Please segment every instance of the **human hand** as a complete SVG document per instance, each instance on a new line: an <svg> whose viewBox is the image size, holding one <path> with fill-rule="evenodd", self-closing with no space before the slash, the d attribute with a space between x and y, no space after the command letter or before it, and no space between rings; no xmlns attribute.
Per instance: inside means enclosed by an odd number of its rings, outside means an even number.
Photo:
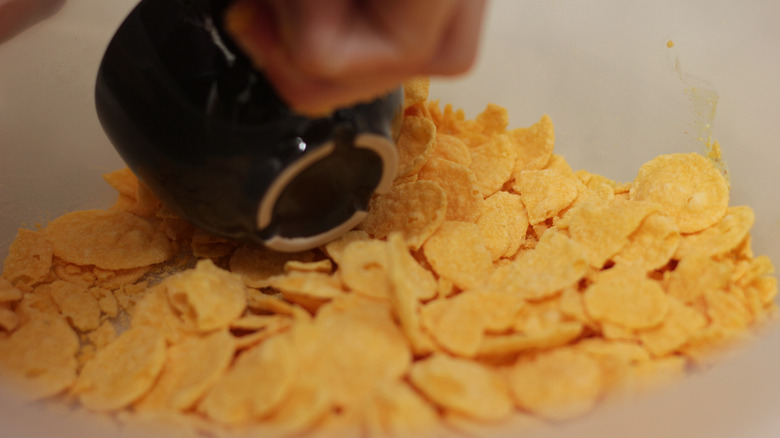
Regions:
<svg viewBox="0 0 780 438"><path fill-rule="evenodd" d="M334 108L374 98L394 88L410 77L460 74L468 70L475 60L486 0L236 0L226 14L226 27L241 48L267 76L282 97L293 107L305 113L322 113Z"/></svg>
<svg viewBox="0 0 780 438"><path fill-rule="evenodd" d="M0 44L17 35L27 28L40 21L51 16L61 8L66 0L0 0Z"/></svg>

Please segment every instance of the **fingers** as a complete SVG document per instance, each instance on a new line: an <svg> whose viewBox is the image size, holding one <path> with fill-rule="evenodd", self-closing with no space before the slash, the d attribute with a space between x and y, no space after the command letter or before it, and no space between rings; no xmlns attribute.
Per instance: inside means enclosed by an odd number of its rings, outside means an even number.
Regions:
<svg viewBox="0 0 780 438"><path fill-rule="evenodd" d="M482 30L482 20L487 4L487 0L471 0L461 2L448 28L441 38L437 49L433 56L429 58L427 64L418 74L423 75L454 75L464 73L470 69L476 60L479 47L479 36Z"/></svg>
<svg viewBox="0 0 780 438"><path fill-rule="evenodd" d="M7 41L32 25L56 13L64 4L65 0L0 0L0 43Z"/></svg>
<svg viewBox="0 0 780 438"><path fill-rule="evenodd" d="M390 90L409 77L421 75L450 75L465 72L474 63L486 0L338 0L238 0L229 14L228 26L237 41L274 84L282 97L292 106L305 112L319 112L373 98ZM244 16L238 19L231 26L231 14Z"/></svg>

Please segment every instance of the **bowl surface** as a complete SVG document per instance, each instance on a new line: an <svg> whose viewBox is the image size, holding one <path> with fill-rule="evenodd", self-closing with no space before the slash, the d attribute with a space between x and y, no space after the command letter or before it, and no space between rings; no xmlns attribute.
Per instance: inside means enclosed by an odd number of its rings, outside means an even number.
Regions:
<svg viewBox="0 0 780 438"><path fill-rule="evenodd" d="M780 175L780 148L776 145L780 95L780 54L778 50L780 3L773 0L754 0L747 6L728 0L621 2L601 0L530 2L495 0L491 1L480 58L472 73L462 78L434 81L432 97L465 109L472 117L490 101L508 107L511 126L527 126L547 112L556 124L556 152L565 156L575 169L584 168L624 182L632 179L641 164L661 153L703 151L709 135L721 143L732 182L731 205L751 205L757 214L752 238L754 251L780 263ZM69 0L59 13L0 46L0 252L4 255L19 226L32 227L72 210L110 206L115 195L99 176L123 165L97 122L93 100L93 89L98 63L112 33L136 2L132 0L97 1ZM780 361L780 332L773 330L759 341L706 372L677 385L627 405L606 407L553 433L563 437L777 437L780 433L780 382L775 367ZM35 436L90 437L84 423L41 421L37 411L18 407L0 387L0 420L5 438Z"/></svg>

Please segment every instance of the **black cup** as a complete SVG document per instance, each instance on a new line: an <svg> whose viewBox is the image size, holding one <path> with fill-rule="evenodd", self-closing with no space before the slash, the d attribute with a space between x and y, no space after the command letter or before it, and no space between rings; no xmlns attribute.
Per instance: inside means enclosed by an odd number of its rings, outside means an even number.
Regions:
<svg viewBox="0 0 780 438"><path fill-rule="evenodd" d="M98 117L113 145L131 169L167 206L206 231L234 239L256 241L280 251L296 251L314 247L339 236L359 223L365 215L370 197L389 188L397 170L396 138L401 119L403 95L401 89L368 103L336 111L324 118L307 118L291 110L220 28L219 21L209 2L194 4L185 0L142 0L125 19L108 46L99 69L95 92Z"/></svg>

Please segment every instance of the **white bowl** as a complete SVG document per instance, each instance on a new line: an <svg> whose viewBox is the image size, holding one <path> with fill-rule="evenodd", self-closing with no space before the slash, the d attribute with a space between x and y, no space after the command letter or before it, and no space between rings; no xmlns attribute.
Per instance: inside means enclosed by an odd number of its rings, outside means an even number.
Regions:
<svg viewBox="0 0 780 438"><path fill-rule="evenodd" d="M754 251L780 262L780 149L777 145L777 126L780 122L780 26L780 4L775 0L753 0L748 3L719 0L632 2L598 0L523 2L512 0L493 0L490 6L481 56L472 74L460 79L436 81L432 90L433 97L463 108L472 117L490 101L508 107L512 126L529 125L548 112L556 125L556 149L576 168L585 168L619 180L631 180L642 163L661 153L703 151L705 146L699 137L711 135L721 142L732 180L732 205L748 204L755 209ZM92 96L97 64L114 30L134 4L133 0L92 1L70 0L58 14L0 46L0 253L4 254L18 227L42 223L70 210L109 206L115 195L99 176L123 165L97 123ZM775 368L780 361L780 333L775 330L718 366L659 393L626 405L604 408L555 432L556 437L780 437L780 378ZM82 423L63 420L19 406L0 388L0 434L6 438L38 436L89 437Z"/></svg>

